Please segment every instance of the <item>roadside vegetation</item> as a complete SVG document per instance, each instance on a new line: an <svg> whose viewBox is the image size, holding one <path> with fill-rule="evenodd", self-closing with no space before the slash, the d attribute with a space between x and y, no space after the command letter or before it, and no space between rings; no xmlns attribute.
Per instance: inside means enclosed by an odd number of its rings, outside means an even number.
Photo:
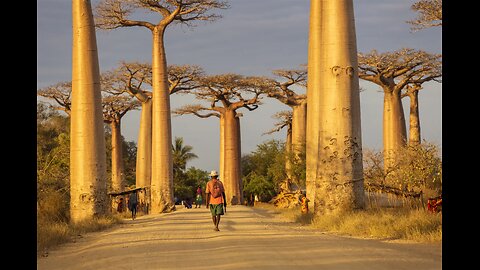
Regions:
<svg viewBox="0 0 480 270"><path fill-rule="evenodd" d="M299 201L294 201L290 204L276 207L270 202L284 191L287 175L285 169L286 158L293 158L285 153L285 146L282 141L270 140L258 145L256 149L250 153L242 156L242 176L245 201L257 194L259 201L258 206L274 210L291 221L323 231L358 237L434 242L442 240L442 213L432 213L426 210L426 202L428 198L441 195L441 160L438 147L426 142L414 148L408 148L403 154L402 162L392 170L384 173L381 153L369 150L364 151L364 169L366 190L373 196L368 197L366 209L341 216L315 217L312 213L301 214ZM110 217L100 218L74 225L69 223L69 118L61 114L45 104L39 103L37 107L37 251L41 254L60 244L74 241L84 233L104 230L121 223L123 219L130 217L130 212L117 213ZM174 193L180 200L193 198L196 186L204 186L208 178L208 172L191 167L187 168L186 162L196 157L189 145L184 145L181 138L177 138L172 148L174 156ZM126 181L130 187L134 187L136 151L135 142L123 142ZM293 192L305 190L305 155L301 154L299 159L291 161L291 169L296 178L289 182ZM107 176L111 171L111 151L110 147L111 133L106 125L107 165Z"/></svg>
<svg viewBox="0 0 480 270"><path fill-rule="evenodd" d="M326 232L357 237L396 240L404 240L418 242L437 242L442 240L442 212L434 213L427 210L427 199L442 195L442 165L440 151L436 145L426 142L415 146L411 146L398 153L401 157L400 162L386 173L383 168L382 152L370 150L364 151L364 181L366 193L366 206L364 210L358 210L335 216L314 216L311 211L307 214L302 214L298 196L285 196L291 194L296 194L305 189L305 175L301 170L304 166L304 160L292 161L298 180L292 184L296 188L285 194L281 187L287 176L284 168L285 160L284 144L278 141L271 140L257 146L256 150L242 158L242 166L244 174L244 192L253 192L260 198L255 206L272 210L281 214L281 217L293 222ZM284 199L280 202L275 200L280 197Z"/></svg>

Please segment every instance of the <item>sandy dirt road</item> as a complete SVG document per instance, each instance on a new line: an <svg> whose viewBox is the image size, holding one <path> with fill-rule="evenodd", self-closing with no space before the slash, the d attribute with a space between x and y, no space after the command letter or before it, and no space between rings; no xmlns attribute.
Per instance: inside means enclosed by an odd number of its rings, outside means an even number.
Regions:
<svg viewBox="0 0 480 270"><path fill-rule="evenodd" d="M87 234L73 243L66 244L55 250L49 252L48 257L38 257L37 262L37 270L72 269L181 269L196 270L207 269L211 270L218 269L226 270L235 269L344 269L348 270L403 269L442 269L442 244L423 244L399 243L376 240L343 237L312 230L281 219L271 210L241 206L231 206L221 220L219 232L214 231L209 211L205 208L197 209L184 209L183 207L172 213L141 216L134 220L126 220L125 223L105 231Z"/></svg>

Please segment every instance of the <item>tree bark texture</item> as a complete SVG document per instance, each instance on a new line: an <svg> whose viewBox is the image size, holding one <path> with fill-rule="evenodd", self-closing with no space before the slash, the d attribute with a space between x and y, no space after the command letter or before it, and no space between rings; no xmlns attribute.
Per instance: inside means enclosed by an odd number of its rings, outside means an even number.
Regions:
<svg viewBox="0 0 480 270"><path fill-rule="evenodd" d="M359 88L357 54L353 4L352 0L311 0L308 59L308 78L307 97L308 101L307 118L307 197L313 204L313 211L318 215L347 211L364 207L363 171L362 156Z"/></svg>
<svg viewBox="0 0 480 270"><path fill-rule="evenodd" d="M292 106L292 142L293 152L297 158L305 146L306 140L306 130L307 108L307 101L305 98L300 104L296 106Z"/></svg>
<svg viewBox="0 0 480 270"><path fill-rule="evenodd" d="M233 205L242 204L243 200L242 187L241 174L240 165L241 167L240 158L240 133L239 128L240 126L238 118L235 111L226 109L224 112L224 163L224 177L223 181L225 189L227 204Z"/></svg>
<svg viewBox="0 0 480 270"><path fill-rule="evenodd" d="M112 163L112 175L111 192L119 192L124 191L126 182L125 179L125 175L124 171L125 169L122 150L121 129L121 120L114 120L110 123L112 135L112 157L111 155Z"/></svg>
<svg viewBox="0 0 480 270"><path fill-rule="evenodd" d="M403 108L399 91L395 91L384 89L384 101L383 124L383 135L384 157L384 168L385 172L389 171L398 162L396 157L399 150L406 146L406 126Z"/></svg>
<svg viewBox="0 0 480 270"><path fill-rule="evenodd" d="M421 143L421 130L420 125L418 95L419 91L413 91L408 93L408 95L410 99L410 112L409 117L410 115L409 122L410 123L409 130L409 144L413 146L413 145L417 145Z"/></svg>
<svg viewBox="0 0 480 270"><path fill-rule="evenodd" d="M225 151L224 147L225 143L224 137L225 135L224 131L225 129L225 118L223 115L223 113L221 113L220 116L220 144L219 149L220 147L219 166L219 177L221 181L223 181L225 174L225 165L224 167Z"/></svg>
<svg viewBox="0 0 480 270"><path fill-rule="evenodd" d="M152 96L153 100L152 119L152 164L151 187L151 212L156 213L169 212L175 209L173 194L173 165L171 143L172 145L171 125L170 104L168 83L167 64L163 39L164 33L164 29L157 27L153 29L152 78L152 85L153 91Z"/></svg>
<svg viewBox="0 0 480 270"><path fill-rule="evenodd" d="M137 149L136 172L136 187L150 187L151 183L152 154L152 99L146 99L142 104L142 108L140 122L140 127L138 137ZM150 204L150 188L148 188L146 193L139 193L139 202L147 203Z"/></svg>
<svg viewBox="0 0 480 270"><path fill-rule="evenodd" d="M109 204L107 195L106 170L106 153L103 120L98 57L95 29L90 0L72 0L72 32L73 36L72 49L72 77L71 120L70 163L70 216L72 224L95 217L108 214Z"/></svg>

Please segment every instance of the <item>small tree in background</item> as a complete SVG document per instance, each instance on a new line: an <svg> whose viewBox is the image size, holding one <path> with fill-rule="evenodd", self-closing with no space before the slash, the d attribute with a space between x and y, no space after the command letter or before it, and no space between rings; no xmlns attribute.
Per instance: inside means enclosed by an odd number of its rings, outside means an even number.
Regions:
<svg viewBox="0 0 480 270"><path fill-rule="evenodd" d="M418 17L412 20L406 22L412 25L411 30L416 31L427 28L433 27L442 26L442 0L419 0L411 6L411 9L416 12L418 12Z"/></svg>

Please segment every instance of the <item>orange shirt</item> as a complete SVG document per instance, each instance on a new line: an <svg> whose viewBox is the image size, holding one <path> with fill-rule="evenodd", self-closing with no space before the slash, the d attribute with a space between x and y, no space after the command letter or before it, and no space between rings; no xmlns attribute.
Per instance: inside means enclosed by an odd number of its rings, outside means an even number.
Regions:
<svg viewBox="0 0 480 270"><path fill-rule="evenodd" d="M223 184L220 180L216 179L213 179L208 182L207 183L205 193L209 195L206 196L209 196L213 189L214 180L215 181L217 181L220 186L221 192L225 192ZM210 200L209 203L212 204L222 204L224 203L223 198L223 196L220 196L216 198L213 198L213 196L210 196Z"/></svg>

